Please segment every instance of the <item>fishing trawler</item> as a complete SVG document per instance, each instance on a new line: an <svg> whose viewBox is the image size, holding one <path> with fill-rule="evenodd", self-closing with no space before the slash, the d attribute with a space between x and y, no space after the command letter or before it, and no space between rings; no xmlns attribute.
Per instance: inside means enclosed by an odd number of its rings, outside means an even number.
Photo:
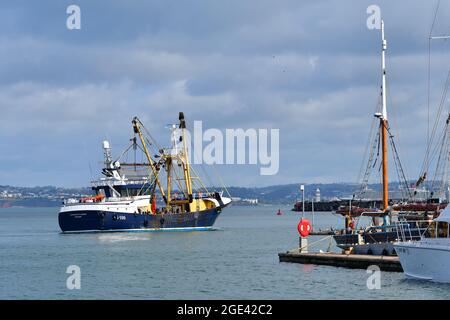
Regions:
<svg viewBox="0 0 450 320"><path fill-rule="evenodd" d="M189 162L188 147L186 139L186 125L184 114L179 112L179 125L171 125L171 134L172 146L165 149L160 147L137 117L132 120L133 131L134 135L130 144L118 159L113 159L109 142L103 141L104 159L103 178L92 182L93 196L79 199L69 199L65 200L60 210L58 218L61 230L66 233L71 232L158 231L171 231L210 230L223 209L231 203L231 197L223 197L223 191L211 191L204 185ZM133 150L135 154L133 163L125 163L120 161ZM136 163L136 154L137 150L142 151L144 162ZM163 187L163 174L167 186ZM158 204L157 197L163 200Z"/></svg>

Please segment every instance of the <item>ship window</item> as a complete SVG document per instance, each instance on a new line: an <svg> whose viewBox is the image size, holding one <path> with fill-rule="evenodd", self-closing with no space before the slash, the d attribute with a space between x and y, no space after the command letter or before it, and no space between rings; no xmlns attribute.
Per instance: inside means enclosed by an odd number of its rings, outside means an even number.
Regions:
<svg viewBox="0 0 450 320"><path fill-rule="evenodd" d="M448 223L446 222L438 222L437 231L437 237L440 238L447 238L448 236Z"/></svg>
<svg viewBox="0 0 450 320"><path fill-rule="evenodd" d="M120 192L121 196L124 197L136 196L141 195L141 189L133 188L124 188L126 189L121 189Z"/></svg>
<svg viewBox="0 0 450 320"><path fill-rule="evenodd" d="M430 223L424 235L425 235L426 238L435 238L437 233L436 232L436 221L435 223L434 221Z"/></svg>

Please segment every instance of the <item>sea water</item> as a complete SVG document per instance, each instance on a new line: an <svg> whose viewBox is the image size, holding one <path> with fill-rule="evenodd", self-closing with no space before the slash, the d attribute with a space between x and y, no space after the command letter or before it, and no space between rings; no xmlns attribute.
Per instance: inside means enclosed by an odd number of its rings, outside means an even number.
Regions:
<svg viewBox="0 0 450 320"><path fill-rule="evenodd" d="M215 224L216 231L188 232L61 234L57 220L58 208L18 208L0 209L0 299L337 299L450 299L450 285L408 280L400 272L380 272L380 289L368 289L367 282L371 274L364 270L279 262L278 253L298 247L298 234L296 228L301 214L292 212L286 207L260 205L252 207L232 206L225 209ZM330 213L318 213L314 215L315 228L343 227L343 218ZM67 272L69 266L77 266L79 270L79 290L67 285L68 278L74 275ZM313 245L310 250L338 250L329 237ZM308 238L310 245L324 237L312 236ZM279 208L285 213L280 216L275 215ZM313 216L307 212L306 217L311 221Z"/></svg>

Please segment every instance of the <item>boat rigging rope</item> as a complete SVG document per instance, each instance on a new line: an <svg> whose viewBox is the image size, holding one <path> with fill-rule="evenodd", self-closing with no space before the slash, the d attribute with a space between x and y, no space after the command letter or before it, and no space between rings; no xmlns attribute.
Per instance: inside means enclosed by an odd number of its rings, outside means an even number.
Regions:
<svg viewBox="0 0 450 320"><path fill-rule="evenodd" d="M439 151L439 156L437 162L435 171L431 186L431 191L434 191L435 186L438 182L438 179L441 179L441 184L440 193L442 193L446 183L444 177L446 174L446 169L448 166L448 148L449 150L448 141L448 132L449 120L447 120L441 140Z"/></svg>
<svg viewBox="0 0 450 320"><path fill-rule="evenodd" d="M222 186L226 192L229 197L231 198L231 195L226 186L222 178L218 173L215 167L213 166L212 165L213 169L214 173L215 171L216 176L219 180L222 185Z"/></svg>
<svg viewBox="0 0 450 320"><path fill-rule="evenodd" d="M435 120L431 134L429 137L427 145L426 152L423 163L421 168L420 175L421 176L428 172L430 164L434 158L430 159L430 152L432 157L434 157L434 152L431 152L435 140L437 129L441 119L443 109L445 104L449 86L450 86L450 72L449 70L443 91L441 97L440 103L438 109L437 115ZM434 145L435 149L432 151L437 151Z"/></svg>
<svg viewBox="0 0 450 320"><path fill-rule="evenodd" d="M375 138L372 142L371 150L367 164L363 179L361 183L359 192L356 195L358 196L357 200L361 200L366 191L367 187L371 174L372 170L375 166L377 162L378 156L379 158L380 135L380 131L378 129ZM375 158L375 150L377 150L378 148L378 150Z"/></svg>
<svg viewBox="0 0 450 320"><path fill-rule="evenodd" d="M121 159L122 159L124 155L126 155L131 148L132 146L133 148L133 144L130 144L116 159L117 160L113 161L113 163L117 161L121 161Z"/></svg>
<svg viewBox="0 0 450 320"><path fill-rule="evenodd" d="M152 145L156 147L158 151L162 149L161 147L153 137L147 129L139 119L140 125L141 127L146 134L148 138L148 140L146 137L146 139L150 146L151 145Z"/></svg>
<svg viewBox="0 0 450 320"><path fill-rule="evenodd" d="M440 0L438 0L437 6L436 7L432 24L430 30L428 41L428 70L427 93L427 146L425 158L426 166L425 168L427 172L429 168L428 153L430 145L431 144L429 131L430 127L430 95L431 89L431 44L432 36L440 4Z"/></svg>
<svg viewBox="0 0 450 320"><path fill-rule="evenodd" d="M172 171L175 176L175 181L179 189L177 190L182 193L185 198L187 199L188 197L187 191L185 190L181 184L181 180L184 180L184 178L180 178L180 176L174 166Z"/></svg>
<svg viewBox="0 0 450 320"><path fill-rule="evenodd" d="M194 181L195 188L198 194L199 190L202 190L209 194L209 192L208 188L204 185L194 167L191 166L191 169L195 176L194 176L196 179Z"/></svg>
<svg viewBox="0 0 450 320"><path fill-rule="evenodd" d="M207 181L211 188L214 188L212 181L209 175L206 170L203 166L204 165L200 164L200 167ZM194 149L194 157L197 157L197 159L201 159L202 158L198 157L198 150Z"/></svg>
<svg viewBox="0 0 450 320"><path fill-rule="evenodd" d="M212 187L215 192L217 190L215 186L213 185L212 180L210 176L203 165L200 165L200 169L201 169L206 179L210 185L211 189ZM217 171L214 165L214 164L210 166L212 166L214 173L218 179L220 184L222 185L222 187L226 192L231 199L231 196L223 181L223 180ZM195 156L199 155L197 154L198 150L194 150ZM200 158L198 157L198 159L202 159Z"/></svg>
<svg viewBox="0 0 450 320"><path fill-rule="evenodd" d="M432 142L432 138L430 138L430 107L431 85L431 44L432 36L440 4L440 0L438 2L435 10L433 19L428 39L428 70L427 78L428 76L427 83L427 137L426 150L425 154L424 161L421 171L419 181L423 182L429 169L429 154L430 146Z"/></svg>
<svg viewBox="0 0 450 320"><path fill-rule="evenodd" d="M304 245L306 246L295 248L287 251L290 252L297 252L307 248L309 248L314 245L318 243L324 241L322 240L330 239L334 236L333 235L329 235L329 236L324 237L310 244ZM330 245L329 247L331 247Z"/></svg>
<svg viewBox="0 0 450 320"><path fill-rule="evenodd" d="M391 147L393 154L394 162L396 169L397 174L399 183L403 183L404 185L403 186L407 192L408 198L412 200L412 196L405 173L403 169L394 139L394 136L391 134L389 126L387 129L389 136L390 141L391 143Z"/></svg>
<svg viewBox="0 0 450 320"><path fill-rule="evenodd" d="M377 122L375 118L373 118L370 129L363 156L358 174L356 183L358 184L362 181L362 176L364 164L366 164L367 155L372 146L371 142L373 142L374 136L374 131L376 122ZM378 102L377 102L374 113L378 111L380 109L381 105L381 96L379 96Z"/></svg>

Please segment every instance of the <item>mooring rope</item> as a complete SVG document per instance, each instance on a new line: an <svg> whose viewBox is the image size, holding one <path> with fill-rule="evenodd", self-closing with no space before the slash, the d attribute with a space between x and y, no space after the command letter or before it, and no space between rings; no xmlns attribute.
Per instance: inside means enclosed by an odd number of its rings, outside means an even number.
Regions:
<svg viewBox="0 0 450 320"><path fill-rule="evenodd" d="M307 248L312 246L326 239L330 239L334 236L332 235L328 235L330 236L327 236L323 238L321 238L321 239L310 244L307 244L306 246L295 248L291 250L288 250L288 252L300 251Z"/></svg>

